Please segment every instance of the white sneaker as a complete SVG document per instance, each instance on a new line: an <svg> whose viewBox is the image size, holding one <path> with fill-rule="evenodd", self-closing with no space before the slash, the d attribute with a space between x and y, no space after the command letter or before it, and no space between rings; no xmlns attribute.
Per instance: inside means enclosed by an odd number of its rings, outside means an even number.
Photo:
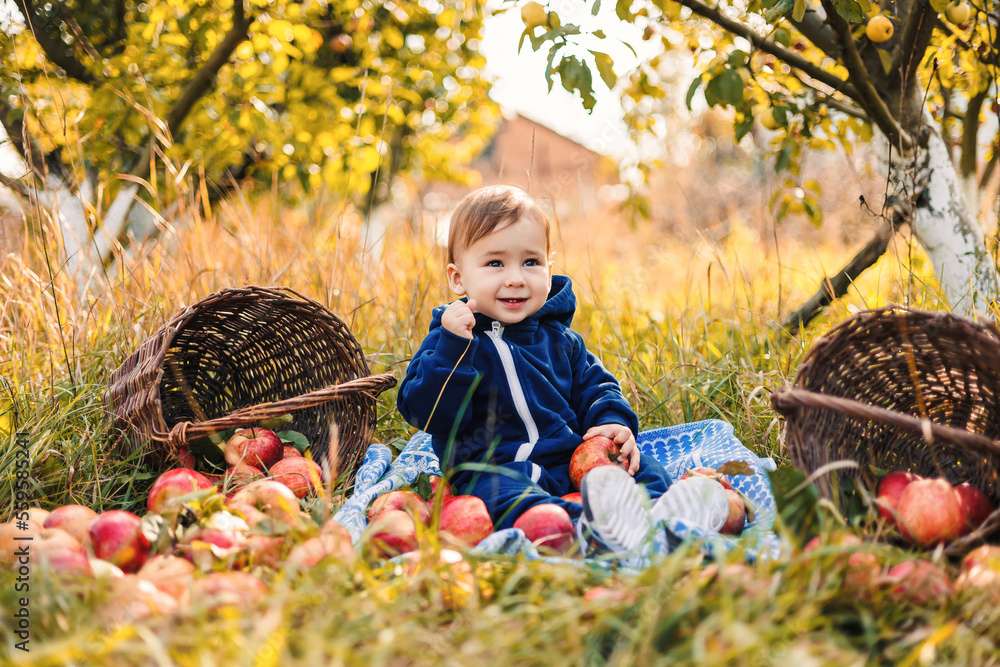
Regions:
<svg viewBox="0 0 1000 667"><path fill-rule="evenodd" d="M589 471L581 482L581 490L583 513L579 524L582 539L594 550L601 552L622 553L631 551L640 545L649 533L652 527L649 520L649 499L645 492L626 471L616 466L602 466Z"/></svg>
<svg viewBox="0 0 1000 667"><path fill-rule="evenodd" d="M729 508L728 497L723 486L718 481L705 477L693 476L673 483L668 489L656 502L650 512L653 522L657 523L670 519L678 519L716 531L722 528L728 518Z"/></svg>

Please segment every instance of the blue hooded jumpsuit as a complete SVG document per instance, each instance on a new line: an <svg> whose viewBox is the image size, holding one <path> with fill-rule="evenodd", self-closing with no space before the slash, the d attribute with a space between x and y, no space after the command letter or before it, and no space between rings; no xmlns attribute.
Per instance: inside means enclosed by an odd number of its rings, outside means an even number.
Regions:
<svg viewBox="0 0 1000 667"><path fill-rule="evenodd" d="M474 494L484 500L497 530L510 527L521 514L535 504L552 503L563 506L576 521L583 507L560 497L573 491L569 476L569 460L588 428L611 423L625 425L638 435L638 421L616 379L585 346L582 336L569 327L577 305L569 277L554 275L547 301L538 311L521 322L506 327L478 312L471 342L441 327L441 318L447 306L435 307L429 332L411 361L397 396L397 408L410 425L432 434L432 445L456 493ZM635 477L653 500L663 494L672 482L661 464L655 459L643 454Z"/></svg>

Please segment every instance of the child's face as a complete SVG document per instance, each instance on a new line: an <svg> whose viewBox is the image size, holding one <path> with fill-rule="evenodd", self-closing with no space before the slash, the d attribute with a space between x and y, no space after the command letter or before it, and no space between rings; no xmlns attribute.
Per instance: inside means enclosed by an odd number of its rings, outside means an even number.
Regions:
<svg viewBox="0 0 1000 667"><path fill-rule="evenodd" d="M539 310L546 301L551 283L551 266L546 255L546 239L543 225L528 218L521 218L516 222L503 227L480 239L457 254L455 263L449 264L447 270L449 284L454 293L467 296L476 302L475 310L506 325L518 323Z"/></svg>

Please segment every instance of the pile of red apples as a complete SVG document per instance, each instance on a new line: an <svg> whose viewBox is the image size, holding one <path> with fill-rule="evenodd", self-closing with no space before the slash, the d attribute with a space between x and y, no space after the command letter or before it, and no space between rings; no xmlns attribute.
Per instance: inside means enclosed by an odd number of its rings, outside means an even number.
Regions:
<svg viewBox="0 0 1000 667"><path fill-rule="evenodd" d="M982 491L967 482L954 486L944 478L924 478L912 472L892 471L883 476L878 482L876 502L880 516L895 525L905 540L918 547L930 547L949 542L968 534L980 526L995 511L991 501Z"/></svg>

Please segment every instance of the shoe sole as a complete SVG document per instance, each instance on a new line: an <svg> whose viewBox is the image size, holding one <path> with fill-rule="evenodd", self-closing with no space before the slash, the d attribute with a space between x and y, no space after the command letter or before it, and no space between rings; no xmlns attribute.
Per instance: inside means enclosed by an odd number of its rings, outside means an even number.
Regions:
<svg viewBox="0 0 1000 667"><path fill-rule="evenodd" d="M631 551L640 545L649 532L650 527L647 518L648 509L642 490L628 473L616 466L604 466L591 470L581 481L581 492L584 515L589 526L612 551L621 552Z"/></svg>
<svg viewBox="0 0 1000 667"><path fill-rule="evenodd" d="M652 519L657 522L672 519L678 519L690 524L700 525L713 531L720 530L728 518L729 506L728 497L723 486L715 480L704 477L690 477L676 482L659 498L651 511Z"/></svg>

